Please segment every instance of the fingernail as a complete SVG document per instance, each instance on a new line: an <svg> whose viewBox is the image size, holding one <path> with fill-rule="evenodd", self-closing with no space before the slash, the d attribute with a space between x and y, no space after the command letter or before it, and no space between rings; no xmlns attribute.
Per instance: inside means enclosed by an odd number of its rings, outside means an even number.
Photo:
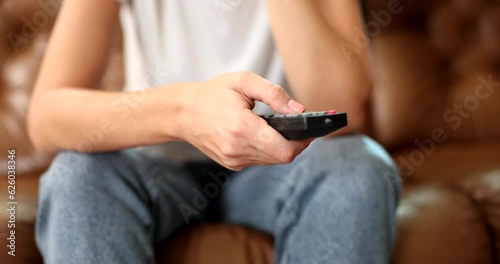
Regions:
<svg viewBox="0 0 500 264"><path fill-rule="evenodd" d="M294 111L300 113L304 112L305 108L303 105L293 100L290 100L288 103L289 108L290 108Z"/></svg>

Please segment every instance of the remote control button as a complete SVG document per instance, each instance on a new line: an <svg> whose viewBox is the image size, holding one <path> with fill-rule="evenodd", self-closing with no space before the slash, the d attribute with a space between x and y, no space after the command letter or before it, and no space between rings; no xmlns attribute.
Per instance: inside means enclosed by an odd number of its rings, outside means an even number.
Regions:
<svg viewBox="0 0 500 264"><path fill-rule="evenodd" d="M294 114L277 114L279 113L263 116L266 118L297 118L302 117L300 118L314 117L319 116L332 115L337 113L336 110L329 110L327 111L309 112Z"/></svg>
<svg viewBox="0 0 500 264"><path fill-rule="evenodd" d="M311 116L321 116L326 114L326 112L325 111L321 111L319 112L311 112Z"/></svg>

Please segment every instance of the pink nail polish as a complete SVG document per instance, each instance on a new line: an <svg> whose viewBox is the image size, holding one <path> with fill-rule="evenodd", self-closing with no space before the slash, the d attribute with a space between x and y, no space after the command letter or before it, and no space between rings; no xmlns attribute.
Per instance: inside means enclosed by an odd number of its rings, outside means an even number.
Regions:
<svg viewBox="0 0 500 264"><path fill-rule="evenodd" d="M296 112L301 113L305 110L305 107L301 104L293 100L290 100L288 103L289 108L290 108Z"/></svg>

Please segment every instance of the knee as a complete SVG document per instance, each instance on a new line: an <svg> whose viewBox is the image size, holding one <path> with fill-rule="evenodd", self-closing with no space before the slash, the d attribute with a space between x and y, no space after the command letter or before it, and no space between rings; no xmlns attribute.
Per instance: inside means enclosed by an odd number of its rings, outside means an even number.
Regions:
<svg viewBox="0 0 500 264"><path fill-rule="evenodd" d="M378 194L392 193L395 200L399 199L401 187L401 180L399 171L395 163L385 149L375 141L367 137L361 137L362 144L357 157L355 155L353 162L355 162L358 169L359 173L365 180L365 188L368 188L378 186L378 189L373 190L379 192Z"/></svg>
<svg viewBox="0 0 500 264"><path fill-rule="evenodd" d="M318 140L312 147L304 161L309 167L318 172L317 175L322 178L320 187L326 189L326 193L333 192L339 192L346 196L352 196L356 198L366 197L368 199L389 194L397 201L399 199L401 180L397 169L389 154L385 151L383 147L368 137L361 135L353 135L330 140Z"/></svg>
<svg viewBox="0 0 500 264"><path fill-rule="evenodd" d="M63 199L67 201L72 197L87 192L90 188L98 189L100 185L104 184L105 179L104 174L108 174L112 167L106 164L105 154L101 154L81 153L68 151L64 151L57 154L48 170L43 175L40 182L40 188L41 198L44 198L56 196L58 200ZM117 155L115 154L107 154L110 155Z"/></svg>
<svg viewBox="0 0 500 264"><path fill-rule="evenodd" d="M353 193L351 195L356 195L370 199L379 199L383 197L387 197L391 200L397 201L399 198L401 187L401 181L399 173L394 163L390 162L385 158L367 151L367 152L359 156L358 159L351 161L352 165L351 167L352 171L349 178L346 179L346 184Z"/></svg>

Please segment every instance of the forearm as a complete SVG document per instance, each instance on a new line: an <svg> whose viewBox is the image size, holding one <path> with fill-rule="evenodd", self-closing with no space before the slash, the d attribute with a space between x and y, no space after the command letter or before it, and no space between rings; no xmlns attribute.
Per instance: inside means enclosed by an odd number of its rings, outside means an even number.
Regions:
<svg viewBox="0 0 500 264"><path fill-rule="evenodd" d="M36 148L43 152L53 153L64 149L88 152L93 151L112 151L130 147L162 143L179 140L179 130L181 118L179 114L184 106L183 91L180 86L189 84L178 84L171 87L165 87L134 92L110 92L95 90L71 88L63 88L34 97L31 104L28 121L30 136Z"/></svg>
<svg viewBox="0 0 500 264"><path fill-rule="evenodd" d="M364 122L364 108L370 92L370 83L366 56L365 52L353 53L351 57L347 58L342 50L342 44L350 45L354 41L349 33L359 25L350 25L348 35L330 26L324 15L316 5L317 1L305 0L266 0L273 33L278 50L283 61L287 77L293 91L299 101L305 104L309 110L322 110L331 108L350 113L351 128L358 131Z"/></svg>

